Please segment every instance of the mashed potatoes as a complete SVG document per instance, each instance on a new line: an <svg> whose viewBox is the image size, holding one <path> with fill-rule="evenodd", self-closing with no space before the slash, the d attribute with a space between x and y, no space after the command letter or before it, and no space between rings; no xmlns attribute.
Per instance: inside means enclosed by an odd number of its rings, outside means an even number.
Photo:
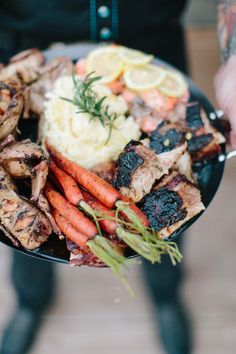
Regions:
<svg viewBox="0 0 236 354"><path fill-rule="evenodd" d="M65 76L58 79L55 83L53 91L47 95L45 103L45 120L42 127L43 137L48 139L49 143L56 147L60 152L64 154L72 160L87 168L91 168L98 164L117 159L119 154L127 143L132 139L139 139L141 134L138 126L131 116L126 119L127 106L122 96L113 96L109 88L98 83L94 84L93 89L101 97L108 96L105 101L105 105L109 105L109 113L115 112L120 115L115 121L109 141L106 143L110 128L102 126L98 119L91 119L90 115L86 113L77 113L79 108L70 103L60 98L63 97L73 99L73 83L70 76Z"/></svg>

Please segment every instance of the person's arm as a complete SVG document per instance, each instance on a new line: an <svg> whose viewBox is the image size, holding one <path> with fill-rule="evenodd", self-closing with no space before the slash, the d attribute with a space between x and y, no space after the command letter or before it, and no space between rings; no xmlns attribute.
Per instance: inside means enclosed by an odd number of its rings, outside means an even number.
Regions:
<svg viewBox="0 0 236 354"><path fill-rule="evenodd" d="M217 101L220 107L228 117L230 121L232 130L231 133L231 143L234 148L236 148L236 0L217 0L218 24L218 37L221 54L222 64L217 73L214 82Z"/></svg>

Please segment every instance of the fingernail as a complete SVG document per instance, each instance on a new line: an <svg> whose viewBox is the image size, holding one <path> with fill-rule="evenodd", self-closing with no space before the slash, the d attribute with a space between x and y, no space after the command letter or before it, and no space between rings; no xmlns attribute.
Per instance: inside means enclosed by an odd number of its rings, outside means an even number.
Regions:
<svg viewBox="0 0 236 354"><path fill-rule="evenodd" d="M231 145L233 149L236 149L236 132L232 132L232 130L230 134L230 139Z"/></svg>

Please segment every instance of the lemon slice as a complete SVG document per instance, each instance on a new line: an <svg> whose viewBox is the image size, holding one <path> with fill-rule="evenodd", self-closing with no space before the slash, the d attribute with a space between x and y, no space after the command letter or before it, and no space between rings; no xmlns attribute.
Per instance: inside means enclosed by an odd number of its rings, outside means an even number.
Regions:
<svg viewBox="0 0 236 354"><path fill-rule="evenodd" d="M126 64L135 66L136 65L143 65L149 63L153 58L153 56L152 55L148 55L140 51L131 49L126 47L121 46L120 48L119 46L118 52L122 61Z"/></svg>
<svg viewBox="0 0 236 354"><path fill-rule="evenodd" d="M155 88L156 87L161 84L161 83L165 78L166 72L163 68L149 64L145 64L147 65L129 67L125 70L124 75L124 80L127 87L132 90L137 91L143 91Z"/></svg>
<svg viewBox="0 0 236 354"><path fill-rule="evenodd" d="M122 61L118 53L117 47L101 47L92 51L88 56L86 61L86 65L87 73L95 72L95 75L102 77L100 81L102 83L109 83L116 79L122 73L124 66Z"/></svg>
<svg viewBox="0 0 236 354"><path fill-rule="evenodd" d="M186 80L184 78L180 73L169 70L166 70L166 76L164 80L158 85L158 89L164 94L171 97L181 97L186 91L188 87L187 84Z"/></svg>

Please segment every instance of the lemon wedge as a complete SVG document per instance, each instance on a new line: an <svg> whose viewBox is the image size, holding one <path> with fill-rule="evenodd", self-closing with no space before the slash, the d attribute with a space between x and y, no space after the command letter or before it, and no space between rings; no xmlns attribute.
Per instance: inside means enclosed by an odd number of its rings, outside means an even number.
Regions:
<svg viewBox="0 0 236 354"><path fill-rule="evenodd" d="M88 56L86 61L86 65L87 73L94 72L96 76L101 76L100 83L109 83L118 78L121 74L124 68L123 63L119 56L117 47L99 47L91 52Z"/></svg>
<svg viewBox="0 0 236 354"><path fill-rule="evenodd" d="M186 91L188 87L187 83L183 76L180 73L169 70L166 70L166 74L165 78L158 86L158 88L164 95L172 97L181 97Z"/></svg>
<svg viewBox="0 0 236 354"><path fill-rule="evenodd" d="M145 64L147 65L129 67L125 69L124 76L124 80L127 87L132 90L137 91L143 91L155 88L162 83L162 82L165 78L166 74L166 72L163 68L149 64Z"/></svg>
<svg viewBox="0 0 236 354"><path fill-rule="evenodd" d="M118 50L118 52L122 61L126 64L133 66L139 65L143 65L149 63L153 58L153 56L152 55L148 55L140 51L132 49L126 47L120 46Z"/></svg>

